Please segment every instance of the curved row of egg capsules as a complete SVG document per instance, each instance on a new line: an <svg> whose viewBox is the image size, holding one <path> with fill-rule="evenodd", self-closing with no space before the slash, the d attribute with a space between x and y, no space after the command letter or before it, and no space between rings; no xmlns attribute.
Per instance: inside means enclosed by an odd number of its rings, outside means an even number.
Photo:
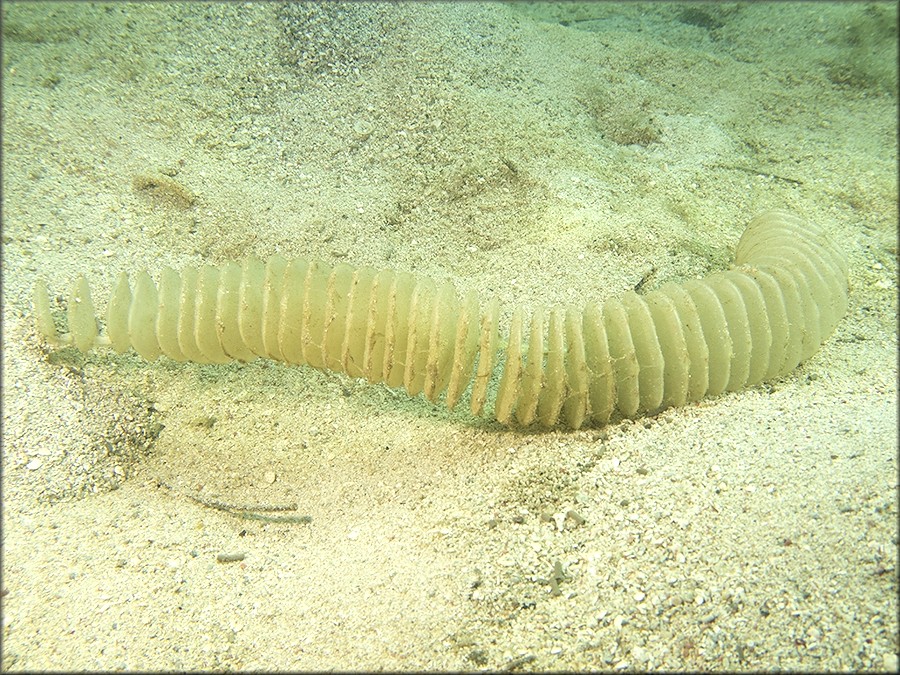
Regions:
<svg viewBox="0 0 900 675"><path fill-rule="evenodd" d="M814 353L835 327L847 309L847 270L845 260L818 228L785 211L767 211L751 220L736 249L735 269L678 284L670 282L643 297L633 292L599 305L589 301L581 312L570 308L551 311L547 327L541 310L530 318L527 358L523 358L522 335L524 321L521 312L514 313L495 409L496 418L503 423L554 425L559 419L576 429L587 419L601 426L613 416L631 417L738 389L788 373Z"/></svg>
<svg viewBox="0 0 900 675"><path fill-rule="evenodd" d="M522 343L525 320L521 309L514 312L501 362L502 369L493 415L504 424L555 426L561 420L573 428L675 406L786 374L818 348L847 310L846 262L817 228L783 211L768 211L751 220L738 245L735 269L679 284L669 283L643 297L631 292L605 303L551 310L547 322L542 309L530 316L527 348ZM145 271L137 276L133 293L126 275L120 276L107 311L107 338L99 337L87 283L79 277L68 303L69 335L59 338L54 327L45 286L40 282L34 295L38 327L45 336L86 350L106 342L121 353L131 347L149 361L163 354L177 360L216 363L265 357L363 377L436 400L446 390L446 404L452 409L471 383L471 412L482 414L497 350L497 300L483 313L473 292L460 301L452 285L397 272L272 257L265 265L257 260L181 271L163 270L158 289Z"/></svg>

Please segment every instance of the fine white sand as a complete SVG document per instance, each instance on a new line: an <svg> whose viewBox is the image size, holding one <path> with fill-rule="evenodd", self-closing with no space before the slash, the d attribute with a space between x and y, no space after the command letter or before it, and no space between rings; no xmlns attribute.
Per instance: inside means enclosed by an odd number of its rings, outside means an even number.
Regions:
<svg viewBox="0 0 900 675"><path fill-rule="evenodd" d="M476 669L897 670L897 12L895 4L519 5L36 4L3 3L3 636L2 669ZM647 279L646 289L727 268L738 236L753 213L780 206L822 224L850 261L849 313L817 354L782 379L645 419L575 432L517 431L343 376L265 361L218 366L143 361L133 353L53 351L34 332L30 292L39 275L62 298L82 273L102 306L117 274L280 254L416 272L500 298L505 322L513 308L603 300Z"/></svg>

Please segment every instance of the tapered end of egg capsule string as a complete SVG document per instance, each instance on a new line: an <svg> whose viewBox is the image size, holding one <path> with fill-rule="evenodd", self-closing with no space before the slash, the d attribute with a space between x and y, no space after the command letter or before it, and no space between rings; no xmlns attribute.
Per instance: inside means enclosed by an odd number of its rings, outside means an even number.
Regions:
<svg viewBox="0 0 900 675"><path fill-rule="evenodd" d="M40 334L54 344L64 346L73 345L85 352L96 346L108 346L109 340L105 337L100 337L87 283L83 276L79 276L68 298L67 318L69 332L61 335L57 332L50 308L50 299L45 280L39 279L36 283L33 296L36 326Z"/></svg>

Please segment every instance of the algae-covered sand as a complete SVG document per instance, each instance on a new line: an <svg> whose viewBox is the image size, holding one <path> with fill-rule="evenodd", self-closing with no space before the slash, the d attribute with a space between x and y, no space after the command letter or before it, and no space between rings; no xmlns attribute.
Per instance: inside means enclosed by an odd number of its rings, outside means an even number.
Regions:
<svg viewBox="0 0 900 675"><path fill-rule="evenodd" d="M3 3L3 500L3 670L85 669L897 670L897 10L895 4L125 4ZM577 304L724 269L750 216L775 206L820 223L849 257L850 308L822 350L783 379L601 430L515 431L360 380L265 361L219 366L142 361L132 353L53 351L34 333L30 294L38 276L62 299L80 273L102 300L120 273L282 254L415 272L500 298L504 322L515 306Z"/></svg>

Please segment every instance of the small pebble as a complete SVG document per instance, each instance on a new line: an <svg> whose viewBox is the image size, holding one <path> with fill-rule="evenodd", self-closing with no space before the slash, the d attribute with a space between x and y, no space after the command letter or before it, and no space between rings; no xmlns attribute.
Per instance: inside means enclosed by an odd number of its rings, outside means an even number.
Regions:
<svg viewBox="0 0 900 675"><path fill-rule="evenodd" d="M583 525L586 522L584 518L574 510L568 510L566 513L566 518L570 519L577 526Z"/></svg>

